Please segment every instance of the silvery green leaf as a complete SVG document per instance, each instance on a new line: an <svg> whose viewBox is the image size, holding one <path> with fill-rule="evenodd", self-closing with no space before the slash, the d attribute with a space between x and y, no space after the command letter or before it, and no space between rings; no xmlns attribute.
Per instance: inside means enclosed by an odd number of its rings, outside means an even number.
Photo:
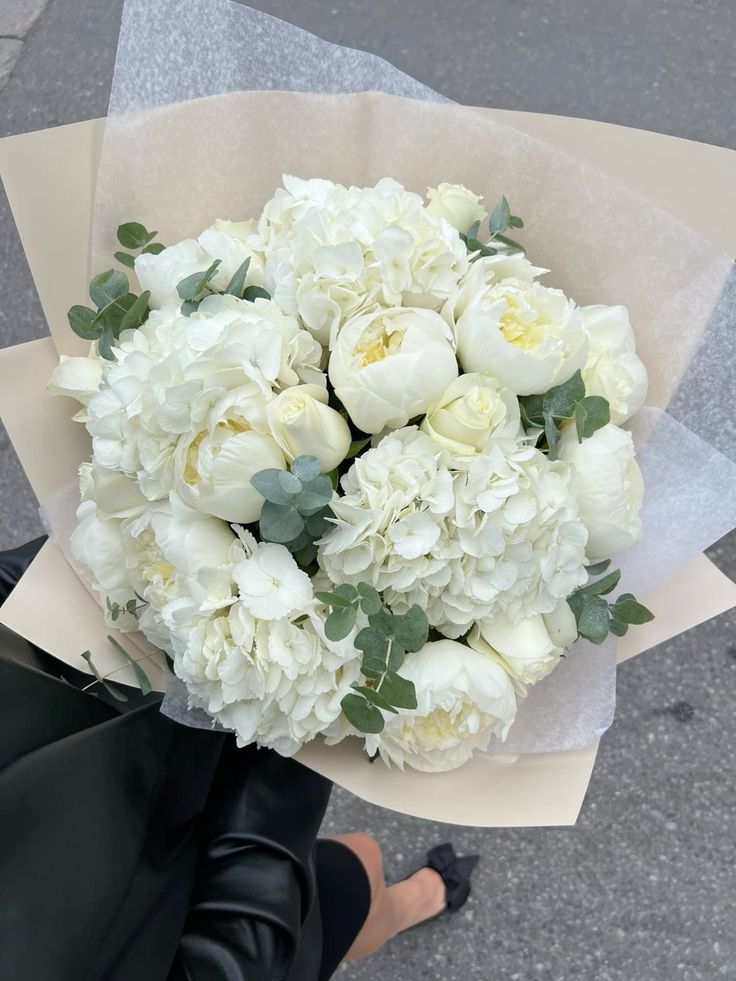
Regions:
<svg viewBox="0 0 736 981"><path fill-rule="evenodd" d="M295 503L302 514L309 515L319 511L331 502L333 495L333 488L330 479L325 475L321 475L302 486Z"/></svg>
<svg viewBox="0 0 736 981"><path fill-rule="evenodd" d="M601 574L607 570L611 563L611 559L609 558L588 566L587 565L586 570L589 576L596 576Z"/></svg>
<svg viewBox="0 0 736 981"><path fill-rule="evenodd" d="M130 665L134 673L142 694L147 695L151 693L152 687L149 679L146 673L142 667L118 641L112 636L108 634L107 639L124 658Z"/></svg>
<svg viewBox="0 0 736 981"><path fill-rule="evenodd" d="M342 709L349 722L359 731L365 733L380 733L384 727L384 719L379 709L370 703L361 695L355 693L346 695L341 702Z"/></svg>
<svg viewBox="0 0 736 981"><path fill-rule="evenodd" d="M192 300L197 299L202 292L206 289L207 285L216 273L221 261L217 259L203 272L194 273L184 278L178 283L177 288L178 294L182 300Z"/></svg>
<svg viewBox="0 0 736 981"><path fill-rule="evenodd" d="M349 583L341 583L335 588L335 592L339 595L353 602L357 601L358 595L356 587Z"/></svg>
<svg viewBox="0 0 736 981"><path fill-rule="evenodd" d="M354 642L356 649L360 650L364 655L385 661L387 652L388 640L384 634L375 628L371 627L364 627L357 634Z"/></svg>
<svg viewBox="0 0 736 981"><path fill-rule="evenodd" d="M353 605L352 600L343 596L335 591L317 591L315 596L320 602L338 608L346 608Z"/></svg>
<svg viewBox="0 0 736 981"><path fill-rule="evenodd" d="M114 258L121 264L132 269L134 268L135 257L129 253L118 251L114 253Z"/></svg>
<svg viewBox="0 0 736 981"><path fill-rule="evenodd" d="M152 243L143 248L141 254L152 254L157 255L164 251L165 247L162 243Z"/></svg>
<svg viewBox="0 0 736 981"><path fill-rule="evenodd" d="M148 316L149 312L150 291L144 291L135 301L124 314L120 322L120 331L127 329L140 327L144 323Z"/></svg>
<svg viewBox="0 0 736 981"><path fill-rule="evenodd" d="M617 619L627 624L640 625L654 619L654 616L649 609L642 604L635 600L631 594L626 594L618 599L611 607L611 613Z"/></svg>
<svg viewBox="0 0 736 981"><path fill-rule="evenodd" d="M607 603L601 596L587 596L583 605L577 622L579 635L598 645L608 636L610 617Z"/></svg>
<svg viewBox="0 0 736 981"><path fill-rule="evenodd" d="M259 522L260 533L263 540L283 544L290 542L299 536L304 527L304 519L295 509L287 505L279 505L267 500L263 506Z"/></svg>
<svg viewBox="0 0 736 981"><path fill-rule="evenodd" d="M74 305L69 310L67 315L70 326L74 333L86 340L95 340L99 338L101 329L95 322L97 315L95 311L88 307L80 305Z"/></svg>
<svg viewBox="0 0 736 981"><path fill-rule="evenodd" d="M280 480L281 470L276 468L268 468L258 472L251 477L251 484L266 500L279 505L286 505L291 504L293 497L292 493L284 489Z"/></svg>
<svg viewBox="0 0 736 981"><path fill-rule="evenodd" d="M118 240L123 247L130 249L137 249L142 248L150 242L156 235L157 231L149 232L140 222L128 222L118 226L117 233Z"/></svg>
<svg viewBox="0 0 736 981"><path fill-rule="evenodd" d="M247 257L240 265L235 272L226 286L225 293L231 295L235 296L240 299L243 295L247 273L250 263L250 257Z"/></svg>
<svg viewBox="0 0 736 981"><path fill-rule="evenodd" d="M332 526L328 520L332 515L332 511L328 508L324 508L318 512L306 517L306 526L309 533L313 540L317 540L323 537Z"/></svg>
<svg viewBox="0 0 736 981"><path fill-rule="evenodd" d="M271 296L266 290L258 286L251 285L245 288L242 298L247 301L252 302L259 298L270 300Z"/></svg>
<svg viewBox="0 0 736 981"><path fill-rule="evenodd" d="M321 472L321 464L317 457L310 455L302 455L294 459L290 468L291 472L303 482L307 483L318 477Z"/></svg>
<svg viewBox="0 0 736 981"><path fill-rule="evenodd" d="M604 595L610 593L616 586L620 580L621 574L621 570L614 570L602 578L578 588L575 593L586 595Z"/></svg>
<svg viewBox="0 0 736 981"><path fill-rule="evenodd" d="M505 196L502 197L495 207L491 215L489 223L490 230L492 235L505 231L509 227L510 211L508 202Z"/></svg>
<svg viewBox="0 0 736 981"><path fill-rule="evenodd" d="M407 709L417 709L416 693L414 683L393 672L389 672L383 679L379 688L380 693L395 707Z"/></svg>
<svg viewBox="0 0 736 981"><path fill-rule="evenodd" d="M121 702L127 702L129 697L115 686L109 683L101 676L93 662L91 653L88 649L81 653L82 658L86 661L97 682L101 684L114 699Z"/></svg>
<svg viewBox="0 0 736 981"><path fill-rule="evenodd" d="M99 274L90 281L89 291L92 300L99 308L103 308L117 298L129 292L129 284L127 276L122 271L110 269Z"/></svg>
<svg viewBox="0 0 736 981"><path fill-rule="evenodd" d="M586 396L575 406L575 422L579 442L586 438L590 438L597 430L610 423L610 407L608 402L605 398L598 396Z"/></svg>
<svg viewBox="0 0 736 981"><path fill-rule="evenodd" d="M398 710L393 707L389 700L377 689L364 685L353 684L351 687L357 692L362 695L370 702L380 709L396 714Z"/></svg>
<svg viewBox="0 0 736 981"><path fill-rule="evenodd" d="M543 410L555 419L566 419L572 417L575 412L576 404L585 398L585 386L579 369L566 382L547 391L543 397Z"/></svg>
<svg viewBox="0 0 736 981"><path fill-rule="evenodd" d="M302 482L297 476L287 471L278 471L278 479L282 490L290 495L294 495L299 494L302 489Z"/></svg>
<svg viewBox="0 0 736 981"><path fill-rule="evenodd" d="M352 606L334 609L326 619L324 626L325 635L327 639L334 642L338 642L344 639L349 635L355 624L356 616L356 609Z"/></svg>
<svg viewBox="0 0 736 981"><path fill-rule="evenodd" d="M116 359L112 348L115 338L112 328L107 324L103 324L98 343L99 352L101 357L107 360L112 361Z"/></svg>
<svg viewBox="0 0 736 981"><path fill-rule="evenodd" d="M360 596L361 608L366 615L375 614L380 610L382 605L380 596L376 589L368 583L362 582L357 585L357 589Z"/></svg>

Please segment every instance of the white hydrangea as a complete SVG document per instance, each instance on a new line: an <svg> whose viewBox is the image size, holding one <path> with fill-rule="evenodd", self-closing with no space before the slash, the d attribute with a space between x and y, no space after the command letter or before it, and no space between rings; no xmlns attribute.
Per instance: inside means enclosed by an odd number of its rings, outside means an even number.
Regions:
<svg viewBox="0 0 736 981"><path fill-rule="evenodd" d="M300 317L307 328L324 344L331 346L342 323L377 303L386 306L425 306L437 310L452 295L468 265L467 249L455 229L443 216L429 212L421 196L405 190L402 185L386 177L370 188L347 187L320 179L305 180L284 175L283 186L265 206L259 224L259 235L250 240L253 247L265 255L265 285L286 312Z"/></svg>
<svg viewBox="0 0 736 981"><path fill-rule="evenodd" d="M587 533L576 511L573 469L566 464L552 461L525 443L490 445L485 452L471 459L453 459L428 436L410 427L390 434L357 461L342 481L344 494L333 503L334 527L324 536L319 549L319 563L334 582L371 582L395 613L403 613L415 602L425 610L430 623L449 637L459 637L477 621L501 611L514 621L553 610L559 601L587 580L584 567Z"/></svg>
<svg viewBox="0 0 736 981"><path fill-rule="evenodd" d="M151 500L162 499L176 486L189 504L229 520L253 520L259 500L248 484L248 468L241 467L244 452L250 462L250 473L267 466L286 466L282 453L270 436L266 406L282 389L305 382L325 387L326 378L320 367L321 347L294 319L283 314L276 304L261 298L252 303L229 296L211 295L189 319L176 311L153 311L142 328L123 332L115 349L116 361L104 362L100 389L90 397L86 419L93 442L94 459L100 466L136 478L144 494ZM227 454L218 459L229 436L236 437ZM236 495L240 504L233 509L228 499Z"/></svg>

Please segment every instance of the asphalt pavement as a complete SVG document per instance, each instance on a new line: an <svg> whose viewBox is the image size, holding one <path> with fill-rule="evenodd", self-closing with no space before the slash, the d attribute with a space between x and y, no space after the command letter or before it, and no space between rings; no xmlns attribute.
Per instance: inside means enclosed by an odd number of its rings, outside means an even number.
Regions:
<svg viewBox="0 0 736 981"><path fill-rule="evenodd" d="M449 828L384 811L336 790L327 818L327 831L367 829L383 843L390 877L405 876L432 844L452 838L458 850L483 854L472 899L459 915L399 938L370 960L344 968L345 981L400 977L405 981L713 981L736 978L736 848L736 798L733 763L736 638L732 611L622 666L619 674L617 720L605 736L578 825L570 829L488 830ZM331 40L373 51L456 101L595 118L727 146L736 147L736 60L733 56L736 27L733 0L454 0L254 0L253 6L289 20ZM105 114L122 0L0 0L0 136ZM43 336L47 331L7 203L0 193L0 346ZM0 549L39 534L36 503L4 433L0 431ZM736 540L730 537L711 550L711 557L736 579Z"/></svg>

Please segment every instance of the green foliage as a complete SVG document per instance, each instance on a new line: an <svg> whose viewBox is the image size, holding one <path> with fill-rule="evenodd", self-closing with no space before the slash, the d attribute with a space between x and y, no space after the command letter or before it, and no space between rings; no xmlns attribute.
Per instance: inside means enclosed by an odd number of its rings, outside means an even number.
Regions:
<svg viewBox="0 0 736 981"><path fill-rule="evenodd" d="M207 287L209 283L215 275L222 261L216 258L206 270L194 273L181 280L177 285L177 292L180 298L185 301L194 301L202 299L207 291Z"/></svg>
<svg viewBox="0 0 736 981"><path fill-rule="evenodd" d="M149 231L145 226L138 222L128 222L118 226L117 237L120 244L125 248L134 252L138 251L142 254L158 254L166 247L161 243L152 241L158 233L154 231ZM132 269L134 268L135 256L129 252L116 251L113 256L120 264Z"/></svg>
<svg viewBox="0 0 736 981"><path fill-rule="evenodd" d="M93 661L91 652L88 650L84 650L81 655L88 665L98 684L101 684L114 699L121 702L128 702L128 696L114 685L110 684L99 672Z"/></svg>
<svg viewBox="0 0 736 981"><path fill-rule="evenodd" d="M330 641L344 640L354 630L360 613L367 619L368 625L361 628L355 636L354 645L362 654L361 670L366 682L352 684L354 692L346 696L341 703L346 716L354 727L363 733L377 733L383 729L384 721L380 711L396 713L398 709L414 709L417 705L414 684L398 674L406 653L420 650L427 641L429 628L425 612L416 604L404 615L394 614L384 607L379 593L370 583L362 582L355 586L343 583L331 591L317 593L316 598L332 608L325 622L325 634Z"/></svg>
<svg viewBox="0 0 736 981"><path fill-rule="evenodd" d="M585 396L585 386L579 369L564 383L549 390L545 393L519 397L519 401L522 423L527 432L540 436L544 434L547 449L550 459L555 460L560 433L560 424L570 419L575 419L579 441L590 436L610 421L609 403L603 398L598 396Z"/></svg>
<svg viewBox="0 0 736 981"><path fill-rule="evenodd" d="M250 257L247 257L235 272L226 286L225 293L231 295L235 296L240 299L243 298L247 273L250 263Z"/></svg>
<svg viewBox="0 0 736 981"><path fill-rule="evenodd" d="M109 269L93 277L89 287L89 296L99 309L103 308L117 298L129 292L128 277L120 271Z"/></svg>
<svg viewBox="0 0 736 981"><path fill-rule="evenodd" d="M604 597L613 591L618 584L621 576L620 570L615 570L576 589L567 600L569 606L575 616L579 635L593 643L598 644L602 643L610 633L616 636L624 636L630 624L640 624L653 620L653 614L629 593L623 594L613 603L609 603ZM610 559L588 566L589 575L598 576L605 572L610 564Z"/></svg>
<svg viewBox="0 0 736 981"><path fill-rule="evenodd" d="M149 679L147 675L139 662L133 658L125 648L112 636L108 634L107 639L124 658L131 667L134 673L142 694L147 695L151 693L152 687Z"/></svg>
<svg viewBox="0 0 736 981"><path fill-rule="evenodd" d="M301 565L308 566L314 561L317 552L315 542L320 539L327 529L331 512L329 506L333 496L333 487L329 476L320 473L320 462L316 457L304 455L295 459L287 471L274 468L268 468L258 472L251 479L251 484L265 499L259 522L259 530L262 540L282 543L289 549Z"/></svg>
<svg viewBox="0 0 736 981"><path fill-rule="evenodd" d="M254 302L255 300L260 298L270 300L272 296L266 290L258 286L253 285L245 288L242 298L249 302Z"/></svg>

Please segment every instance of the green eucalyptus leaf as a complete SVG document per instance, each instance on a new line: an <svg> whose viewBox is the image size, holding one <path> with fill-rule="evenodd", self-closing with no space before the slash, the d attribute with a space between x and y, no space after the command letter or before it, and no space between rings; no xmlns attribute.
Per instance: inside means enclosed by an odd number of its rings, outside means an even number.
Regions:
<svg viewBox="0 0 736 981"><path fill-rule="evenodd" d="M150 680L139 662L135 660L125 648L112 636L108 634L107 639L124 658L130 665L134 673L142 695L147 695L151 693L152 687Z"/></svg>
<svg viewBox="0 0 736 981"><path fill-rule="evenodd" d="M67 315L70 327L80 337L87 340L95 340L100 337L101 328L95 323L97 312L88 307L80 305L74 305L69 310Z"/></svg>
<svg viewBox="0 0 736 981"><path fill-rule="evenodd" d="M468 238L477 238L481 222L478 220L472 224L465 234L460 233L462 239L466 242Z"/></svg>
<svg viewBox="0 0 736 981"><path fill-rule="evenodd" d="M381 609L382 604L380 595L373 586L366 582L362 582L357 585L357 589L360 597L360 602L361 608L366 615L375 614Z"/></svg>
<svg viewBox="0 0 736 981"><path fill-rule="evenodd" d="M365 656L381 660L385 664L388 645L388 640L386 636L375 628L369 626L361 629L356 636L354 643L356 649L361 651Z"/></svg>
<svg viewBox="0 0 736 981"><path fill-rule="evenodd" d="M585 601L577 621L579 634L593 643L601 644L608 634L610 619L607 602L600 596L586 596Z"/></svg>
<svg viewBox="0 0 736 981"><path fill-rule="evenodd" d="M401 667L404 661L406 652L403 646L395 638L390 639L389 653L387 662L387 666L390 671L398 671Z"/></svg>
<svg viewBox="0 0 736 981"><path fill-rule="evenodd" d="M585 398L585 386L579 369L566 382L549 390L543 397L543 408L546 413L558 420L570 418L575 414L576 404Z"/></svg>
<svg viewBox="0 0 736 981"><path fill-rule="evenodd" d="M469 252L478 254L473 257L475 258L487 257L497 254L497 249L483 243L477 239L468 237L466 243Z"/></svg>
<svg viewBox="0 0 736 981"><path fill-rule="evenodd" d="M490 230L492 235L503 232L508 228L510 217L510 210L508 202L504 195L496 205L490 217L489 224Z"/></svg>
<svg viewBox="0 0 736 981"><path fill-rule="evenodd" d="M415 604L404 615L395 617L394 635L399 644L407 651L414 652L420 650L427 642L429 627L425 612L419 605Z"/></svg>
<svg viewBox="0 0 736 981"><path fill-rule="evenodd" d="M628 630L628 624L612 616L609 627L612 634L618 637L624 636Z"/></svg>
<svg viewBox="0 0 736 981"><path fill-rule="evenodd" d="M559 441L560 431L553 417L549 414L545 414L545 421L544 430L547 441L549 453L549 459L553 461L557 459L557 446Z"/></svg>
<svg viewBox="0 0 736 981"><path fill-rule="evenodd" d="M283 471L276 468L267 468L258 472L251 477L251 484L266 500L279 505L291 505L294 495L283 487L280 478Z"/></svg>
<svg viewBox="0 0 736 981"><path fill-rule="evenodd" d="M121 324L128 311L135 305L137 298L135 294L128 292L112 300L105 306L98 311L95 322L102 326L107 325L112 329L114 335L117 337L121 329Z"/></svg>
<svg viewBox="0 0 736 981"><path fill-rule="evenodd" d="M494 241L503 243L507 248L517 252L525 252L525 249L523 245L517 241L505 235L506 234L497 233L494 237Z"/></svg>
<svg viewBox="0 0 736 981"><path fill-rule="evenodd" d="M332 511L328 508L323 508L317 513L307 516L305 519L306 528L313 540L320 540L327 532L332 527L328 519L333 516Z"/></svg>
<svg viewBox="0 0 736 981"><path fill-rule="evenodd" d="M153 242L142 249L141 254L150 254L157 255L161 253L166 247L161 243L157 243Z"/></svg>
<svg viewBox="0 0 736 981"><path fill-rule="evenodd" d="M128 702L128 696L122 691L115 686L109 683L101 676L93 662L91 651L87 650L82 652L81 656L87 663L97 682L101 684L114 699L120 702Z"/></svg>
<svg viewBox="0 0 736 981"><path fill-rule="evenodd" d="M242 299L245 287L245 283L247 274L251 259L248 256L238 267L228 283L225 290L226 294L232 295Z"/></svg>
<svg viewBox="0 0 736 981"><path fill-rule="evenodd" d="M325 635L327 639L334 642L338 642L346 638L350 633L355 625L356 615L356 609L352 606L334 609L326 619L324 626Z"/></svg>
<svg viewBox="0 0 736 981"><path fill-rule="evenodd" d="M186 300L182 302L180 309L183 316L189 317L198 310L201 301L197 300Z"/></svg>
<svg viewBox="0 0 736 981"><path fill-rule="evenodd" d="M620 580L621 574L621 570L614 570L602 578L578 588L575 592L585 595L605 595L611 592L616 586Z"/></svg>
<svg viewBox="0 0 736 981"><path fill-rule="evenodd" d="M304 516L315 514L321 511L333 500L333 488L330 480L326 475L323 475L304 484L296 497L295 505Z"/></svg>
<svg viewBox="0 0 736 981"><path fill-rule="evenodd" d="M370 702L380 709L396 714L397 710L386 697L382 694L382 690L378 690L364 685L352 685L355 691L361 694Z"/></svg>
<svg viewBox="0 0 736 981"><path fill-rule="evenodd" d="M349 583L342 583L335 588L335 592L339 595L353 603L357 602L358 596L357 588Z"/></svg>
<svg viewBox="0 0 736 981"><path fill-rule="evenodd" d="M605 398L598 396L586 396L575 406L575 422L579 442L586 438L590 438L596 431L610 422L610 407L608 402Z"/></svg>
<svg viewBox="0 0 736 981"><path fill-rule="evenodd" d="M242 298L247 301L253 302L257 299L262 298L267 300L271 300L271 295L266 290L261 287L252 285L245 288Z"/></svg>
<svg viewBox="0 0 736 981"><path fill-rule="evenodd" d="M544 420L543 395L537 394L535 395L523 396L519 398L519 403L522 422L526 428L544 428Z"/></svg>
<svg viewBox="0 0 736 981"><path fill-rule="evenodd" d="M119 270L109 269L97 275L91 280L89 290L91 299L99 308L103 308L119 297L129 292L129 284L127 275Z"/></svg>
<svg viewBox="0 0 736 981"><path fill-rule="evenodd" d="M149 312L150 291L144 291L135 300L124 314L120 322L120 331L127 329L140 327L147 319Z"/></svg>
<svg viewBox="0 0 736 981"><path fill-rule="evenodd" d="M320 476L321 470L321 463L317 457L310 455L302 455L294 459L290 467L291 473L295 475L300 481L307 483Z"/></svg>
<svg viewBox="0 0 736 981"><path fill-rule="evenodd" d="M292 547L292 552L299 565L303 567L310 566L316 559L318 552L317 546L310 540L305 546L295 551Z"/></svg>
<svg viewBox="0 0 736 981"><path fill-rule="evenodd" d="M353 602L335 591L317 591L314 596L321 602L336 608L345 608L353 606Z"/></svg>
<svg viewBox="0 0 736 981"><path fill-rule="evenodd" d="M140 222L128 222L118 226L117 233L118 242L125 248L132 249L137 249L142 248L150 242L154 238L157 233L156 231L150 232Z"/></svg>
<svg viewBox="0 0 736 981"><path fill-rule="evenodd" d="M370 703L362 696L356 693L351 693L344 697L341 704L344 713L349 722L360 732L376 734L382 731L385 723L380 710L374 705Z"/></svg>
<svg viewBox="0 0 736 981"><path fill-rule="evenodd" d="M114 252L114 258L121 264L129 268L134 269L135 257L128 253L120 251Z"/></svg>
<svg viewBox="0 0 736 981"><path fill-rule="evenodd" d="M115 356L112 347L115 340L113 329L107 324L103 323L98 343L99 354L103 358L110 361L115 361Z"/></svg>
<svg viewBox="0 0 736 981"><path fill-rule="evenodd" d="M301 481L296 475L284 470L278 470L278 481L284 493L291 496L298 495L301 491L303 486Z"/></svg>
<svg viewBox="0 0 736 981"><path fill-rule="evenodd" d="M346 459L351 459L360 453L364 448L370 444L372 437L368 435L367 437L352 441L346 455Z"/></svg>
<svg viewBox="0 0 736 981"><path fill-rule="evenodd" d="M416 691L413 683L394 672L390 672L383 678L378 690L393 706L406 709L417 709Z"/></svg>
<svg viewBox="0 0 736 981"><path fill-rule="evenodd" d="M524 228L524 222L521 217L514 215L509 215L509 228Z"/></svg>
<svg viewBox="0 0 736 981"><path fill-rule="evenodd" d="M627 624L640 625L654 619L652 612L642 604L635 600L631 594L627 594L618 599L611 607L611 613L613 617Z"/></svg>
<svg viewBox="0 0 736 981"><path fill-rule="evenodd" d="M601 574L607 570L611 563L611 559L609 558L588 566L587 565L586 570L589 576L596 576Z"/></svg>
<svg viewBox="0 0 736 981"><path fill-rule="evenodd" d="M287 505L279 505L267 500L263 506L259 522L260 533L263 540L278 543L285 544L297 538L304 528L304 521L301 515L294 508Z"/></svg>
<svg viewBox="0 0 736 981"><path fill-rule="evenodd" d="M215 275L222 260L216 259L212 263L205 271L194 273L182 279L177 286L177 292L182 300L195 300L204 292L208 284Z"/></svg>

